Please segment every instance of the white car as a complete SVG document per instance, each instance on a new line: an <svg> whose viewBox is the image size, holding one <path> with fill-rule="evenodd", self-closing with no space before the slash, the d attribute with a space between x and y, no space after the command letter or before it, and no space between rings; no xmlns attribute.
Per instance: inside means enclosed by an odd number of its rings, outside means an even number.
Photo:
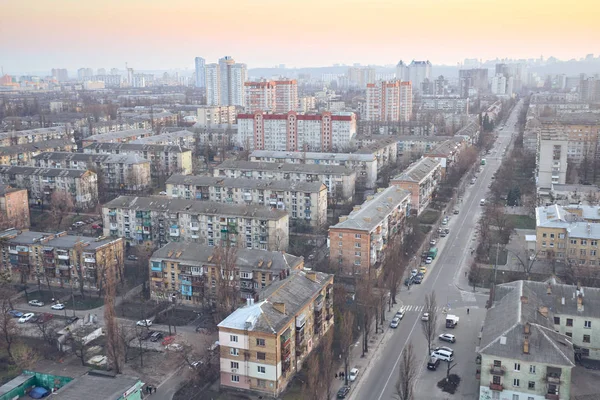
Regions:
<svg viewBox="0 0 600 400"><path fill-rule="evenodd" d="M51 309L56 310L63 310L65 307L65 305L60 303L58 303L53 305L52 304Z"/></svg>
<svg viewBox="0 0 600 400"><path fill-rule="evenodd" d="M21 323L25 323L29 321L29 320L35 316L35 314L33 313L26 313L20 318L19 318L18 322Z"/></svg>
<svg viewBox="0 0 600 400"><path fill-rule="evenodd" d="M149 327L152 326L152 320L147 319L145 320L141 320L137 321L136 325L139 326L145 327Z"/></svg>
<svg viewBox="0 0 600 400"><path fill-rule="evenodd" d="M32 300L28 302L29 305L34 306L40 307L44 306L44 303L38 300Z"/></svg>
<svg viewBox="0 0 600 400"><path fill-rule="evenodd" d="M437 242L435 241L437 240L430 240L430 244L431 246L435 246Z"/></svg>
<svg viewBox="0 0 600 400"><path fill-rule="evenodd" d="M412 269L411 273L411 277L412 275L413 277L417 275L418 274L418 270L416 269Z"/></svg>
<svg viewBox="0 0 600 400"><path fill-rule="evenodd" d="M454 343L455 341L456 340L454 335L452 334L445 333L440 335L439 334L439 339L447 342Z"/></svg>
<svg viewBox="0 0 600 400"><path fill-rule="evenodd" d="M181 344L175 343L170 343L172 344L168 344L165 348L170 351L174 351L176 352L181 351L183 350L183 346Z"/></svg>
<svg viewBox="0 0 600 400"><path fill-rule="evenodd" d="M422 317L421 318L422 321L429 321L429 313L423 313Z"/></svg>
<svg viewBox="0 0 600 400"><path fill-rule="evenodd" d="M359 373L359 370L356 368L352 368L349 374L349 381L351 381L352 382L356 380Z"/></svg>
<svg viewBox="0 0 600 400"><path fill-rule="evenodd" d="M167 192L166 191L163 191L159 192L159 195L167 195Z"/></svg>
<svg viewBox="0 0 600 400"><path fill-rule="evenodd" d="M399 324L400 320L400 318L396 317L395 318L394 317L390 323L390 327L393 328L397 328Z"/></svg>
<svg viewBox="0 0 600 400"><path fill-rule="evenodd" d="M427 257L425 261L426 264L431 264L433 260L433 258L431 257Z"/></svg>
<svg viewBox="0 0 600 400"><path fill-rule="evenodd" d="M452 354L451 355L455 354L454 353L453 349L445 346L440 346L442 347L436 347L434 350L436 351L441 350L445 351Z"/></svg>

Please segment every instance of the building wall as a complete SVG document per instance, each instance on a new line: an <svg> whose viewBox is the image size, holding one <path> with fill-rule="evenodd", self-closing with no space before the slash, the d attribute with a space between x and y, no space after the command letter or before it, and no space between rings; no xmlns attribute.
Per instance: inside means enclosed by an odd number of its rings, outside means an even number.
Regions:
<svg viewBox="0 0 600 400"><path fill-rule="evenodd" d="M0 197L0 211L3 215L2 219L5 230L6 229L13 227L18 229L29 228L30 222L29 202L28 193L26 189L9 191Z"/></svg>

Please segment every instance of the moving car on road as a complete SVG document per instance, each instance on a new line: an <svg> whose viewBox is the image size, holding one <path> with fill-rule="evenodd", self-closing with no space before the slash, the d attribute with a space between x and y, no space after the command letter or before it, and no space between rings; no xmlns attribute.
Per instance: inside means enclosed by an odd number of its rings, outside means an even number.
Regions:
<svg viewBox="0 0 600 400"><path fill-rule="evenodd" d="M455 343L455 337L453 334L445 333L440 335L439 334L439 339L446 342Z"/></svg>
<svg viewBox="0 0 600 400"><path fill-rule="evenodd" d="M429 313L423 313L422 317L421 318L422 321L429 321Z"/></svg>
<svg viewBox="0 0 600 400"><path fill-rule="evenodd" d="M138 259L138 257L134 255L128 255L127 258L128 260L133 261L137 261Z"/></svg>
<svg viewBox="0 0 600 400"><path fill-rule="evenodd" d="M29 305L34 306L40 307L44 306L44 303L38 300L30 300L28 303Z"/></svg>
<svg viewBox="0 0 600 400"><path fill-rule="evenodd" d="M397 318L401 320L403 319L405 312L406 311L402 308L398 311L397 311L394 318Z"/></svg>

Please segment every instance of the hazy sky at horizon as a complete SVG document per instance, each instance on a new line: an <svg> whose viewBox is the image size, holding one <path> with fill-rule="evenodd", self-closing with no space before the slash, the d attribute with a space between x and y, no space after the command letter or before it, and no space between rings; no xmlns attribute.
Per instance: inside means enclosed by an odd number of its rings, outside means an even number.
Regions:
<svg viewBox="0 0 600 400"><path fill-rule="evenodd" d="M4 0L0 20L0 63L6 73L24 73L65 67L72 76L78 67L107 68L129 66L139 70L184 68L193 69L193 57L202 56L209 62L217 62L218 58L228 55L252 68L284 64L289 67L324 66L336 63L395 64L398 60L429 59L432 63L454 65L466 58L490 59L499 58L531 58L555 56L561 59L579 58L588 53L599 53L600 26L597 21L600 14L600 3L596 0L442 0L199 0L105 0L101 2L86 0Z"/></svg>

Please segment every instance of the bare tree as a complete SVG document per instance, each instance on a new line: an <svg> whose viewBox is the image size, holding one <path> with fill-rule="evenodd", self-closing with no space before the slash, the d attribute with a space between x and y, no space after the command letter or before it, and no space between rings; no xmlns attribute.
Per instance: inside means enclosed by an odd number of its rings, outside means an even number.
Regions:
<svg viewBox="0 0 600 400"><path fill-rule="evenodd" d="M82 330L76 330L71 333L70 341L72 349L75 355L80 359L82 366L85 366L89 348L88 343L86 339Z"/></svg>
<svg viewBox="0 0 600 400"><path fill-rule="evenodd" d="M56 329L52 324L47 321L39 322L36 325L44 341L50 346L54 346L58 337Z"/></svg>
<svg viewBox="0 0 600 400"><path fill-rule="evenodd" d="M430 294L425 296L424 307L423 311L428 314L428 318L422 321L422 325L421 325L423 333L427 341L428 347L428 354L430 354L432 349L432 344L435 338L437 331L437 304L435 292L433 290Z"/></svg>
<svg viewBox="0 0 600 400"><path fill-rule="evenodd" d="M413 344L409 342L402 353L401 362L399 368L399 376L395 387L398 400L413 400L414 387L417 376L417 370L416 357L414 353Z"/></svg>
<svg viewBox="0 0 600 400"><path fill-rule="evenodd" d="M105 300L104 313L107 350L107 355L110 365L116 373L122 372L123 344L120 339L119 328L116 318L115 306L116 290L116 279L117 259L111 249L106 257L110 265L109 269L105 272L106 278Z"/></svg>
<svg viewBox="0 0 600 400"><path fill-rule="evenodd" d="M215 272L212 277L215 281L217 314L219 315L219 320L223 319L234 311L238 304L239 300L239 288L236 281L237 263L237 247L225 245L216 247L213 252L212 261L217 267Z"/></svg>
<svg viewBox="0 0 600 400"><path fill-rule="evenodd" d="M525 274L527 280L529 280L531 272L536 262L541 251L536 252L534 255L530 255L530 252L526 249L522 249L522 252L510 252L511 255L515 257L519 265Z"/></svg>
<svg viewBox="0 0 600 400"><path fill-rule="evenodd" d="M480 283L483 277L483 273L482 269L479 264L475 261L473 261L469 270L468 275L469 282L470 282L473 288L474 292L477 284L478 283Z"/></svg>
<svg viewBox="0 0 600 400"><path fill-rule="evenodd" d="M73 198L71 194L64 190L57 190L52 193L50 203L50 215L54 224L57 228L57 230L61 230L61 225L64 217L73 211L75 207Z"/></svg>
<svg viewBox="0 0 600 400"><path fill-rule="evenodd" d="M10 302L10 292L6 291L3 291L0 300L0 342L10 359L14 360L13 347L18 337L19 332L14 319L8 312L12 309Z"/></svg>
<svg viewBox="0 0 600 400"><path fill-rule="evenodd" d="M131 347L131 343L136 339L136 329L131 326L127 326L122 323L118 323L118 339L121 343L123 351L123 357L126 364L129 360L129 351Z"/></svg>
<svg viewBox="0 0 600 400"><path fill-rule="evenodd" d="M320 345L321 367L322 380L323 379L325 388L324 388L326 395L326 399L331 399L331 386L329 381L334 373L334 357L332 345L333 341L333 329L331 329L322 337Z"/></svg>
<svg viewBox="0 0 600 400"><path fill-rule="evenodd" d="M344 365L345 384L348 385L348 370L351 359L353 339L354 321L355 321L354 314L350 310L346 310L341 315L341 319L336 325L338 328L339 339L341 355Z"/></svg>
<svg viewBox="0 0 600 400"><path fill-rule="evenodd" d="M313 351L305 361L303 370L306 371L307 376L302 389L302 397L311 400L321 400L324 398L323 383L323 377L320 370L320 364L319 357L316 351ZM326 384L328 384L328 379L326 379Z"/></svg>

